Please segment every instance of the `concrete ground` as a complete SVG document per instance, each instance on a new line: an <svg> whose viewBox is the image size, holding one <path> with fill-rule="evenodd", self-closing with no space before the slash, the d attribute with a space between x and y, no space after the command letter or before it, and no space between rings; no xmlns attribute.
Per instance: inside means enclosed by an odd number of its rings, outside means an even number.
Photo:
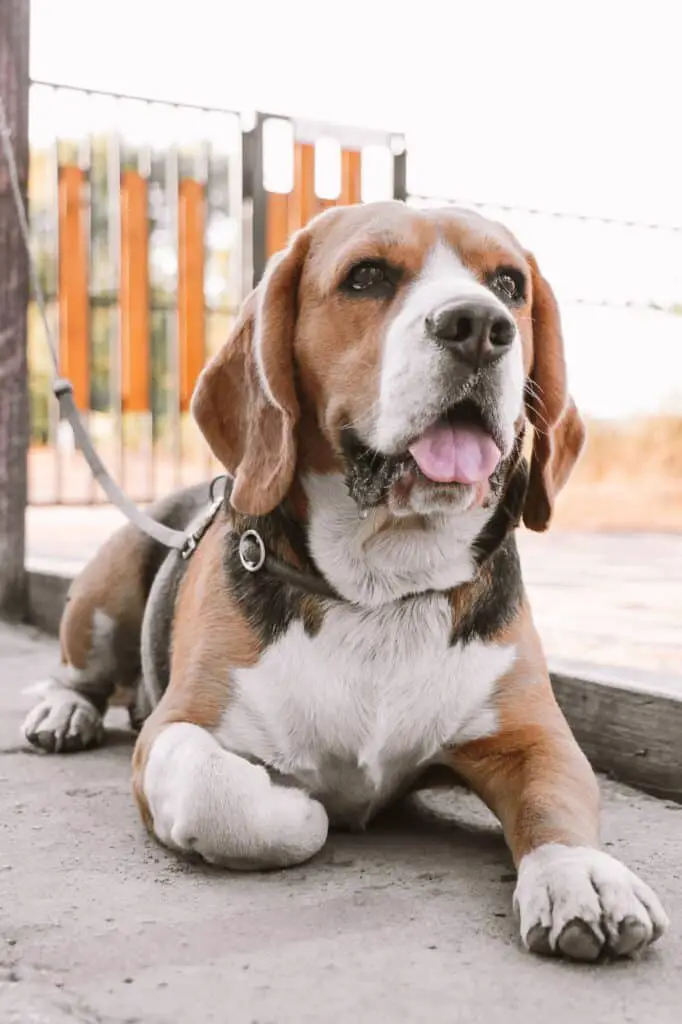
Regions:
<svg viewBox="0 0 682 1024"><path fill-rule="evenodd" d="M205 1024L371 1024L377 1022L416 1024L523 1024L548 1019L554 1024L672 1024L679 1021L682 1002L682 807L645 797L624 787L603 782L605 844L656 888L673 921L670 933L640 961L581 966L534 958L520 949L511 908L514 875L501 836L479 805L464 795L439 795L426 810L406 810L358 835L334 834L322 854L303 868L261 875L238 875L181 862L158 847L143 833L129 791L130 738L114 715L108 747L92 753L50 757L25 749L18 728L30 700L21 689L46 675L56 657L56 644L32 630L0 627L0 1021L4 1024Z"/></svg>

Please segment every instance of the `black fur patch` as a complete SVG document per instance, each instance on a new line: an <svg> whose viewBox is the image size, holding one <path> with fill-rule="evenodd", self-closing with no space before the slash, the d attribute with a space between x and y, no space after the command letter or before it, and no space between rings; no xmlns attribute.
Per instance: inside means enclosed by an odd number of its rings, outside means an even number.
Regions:
<svg viewBox="0 0 682 1024"><path fill-rule="evenodd" d="M392 483L401 476L404 471L408 456L393 457L381 454L366 447L350 427L342 432L342 445L346 470L345 479L349 494L361 509L375 508L385 501Z"/></svg>
<svg viewBox="0 0 682 1024"><path fill-rule="evenodd" d="M227 535L224 556L224 566L229 588L250 625L256 631L264 645L269 645L284 633L294 620L300 619L308 636L315 636L321 627L328 599L318 596L274 577L265 570L253 573L246 571L241 563L239 555L239 538L246 530L253 529L259 533L269 554L280 560L312 575L319 575L309 553L303 529L283 505L267 516L249 517L231 513L234 529Z"/></svg>
<svg viewBox="0 0 682 1024"><path fill-rule="evenodd" d="M521 520L528 482L528 464L522 456L523 436L522 432L517 438L512 453L490 482L493 493L498 492L497 504L490 519L474 542L473 549L478 572L474 580L451 592L450 597L453 609L453 628L450 644L492 639L512 622L518 611L523 594L521 566L514 532Z"/></svg>
<svg viewBox="0 0 682 1024"><path fill-rule="evenodd" d="M453 612L453 622L450 644L466 644L474 640L492 640L513 621L519 609L523 593L521 567L515 537L510 533L481 568L473 581L451 591L449 595Z"/></svg>
<svg viewBox="0 0 682 1024"><path fill-rule="evenodd" d="M498 549L508 535L516 529L521 521L528 483L528 466L526 460L519 456L514 461L512 457L512 467L506 487L499 497L494 511L491 517L475 540L473 545L476 564L480 567Z"/></svg>

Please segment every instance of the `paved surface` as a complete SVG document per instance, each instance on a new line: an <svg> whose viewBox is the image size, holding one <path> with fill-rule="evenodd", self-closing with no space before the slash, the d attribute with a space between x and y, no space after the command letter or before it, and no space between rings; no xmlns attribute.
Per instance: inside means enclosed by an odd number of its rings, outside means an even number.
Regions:
<svg viewBox="0 0 682 1024"><path fill-rule="evenodd" d="M468 797L441 795L428 815L404 812L361 835L335 834L319 857L302 868L259 876L224 873L177 861L145 837L129 793L130 738L119 730L102 751L53 758L24 750L17 734L28 701L21 688L45 675L56 656L56 644L31 630L0 628L0 1021L4 1024L205 1024L394 1024L523 1024L548 1019L554 1024L672 1024L679 1021L682 998L682 869L681 865L682 809L605 782L604 837L608 847L656 887L673 921L671 933L641 961L582 967L532 957L519 949L511 908L513 877L503 841L486 813Z"/></svg>
<svg viewBox="0 0 682 1024"><path fill-rule="evenodd" d="M547 653L553 658L678 675L682 692L682 534L616 534L567 532L558 530L539 535L521 531L519 535L526 582ZM119 513L109 507L81 508L29 508L28 521L29 556L55 567L59 562L67 571L76 571L96 550L100 543L123 521Z"/></svg>

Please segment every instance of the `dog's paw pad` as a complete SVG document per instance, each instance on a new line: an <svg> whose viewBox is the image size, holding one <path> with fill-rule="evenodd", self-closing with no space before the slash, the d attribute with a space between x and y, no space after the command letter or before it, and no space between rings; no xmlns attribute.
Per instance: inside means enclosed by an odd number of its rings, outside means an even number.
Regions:
<svg viewBox="0 0 682 1024"><path fill-rule="evenodd" d="M565 925L558 938L557 945L560 952L567 958L584 961L593 961L598 958L603 948L604 942L602 938L598 936L590 925L579 919L574 919Z"/></svg>
<svg viewBox="0 0 682 1024"><path fill-rule="evenodd" d="M618 937L613 944L614 952L619 956L630 956L642 949L649 940L648 930L643 922L633 916L628 916L619 923Z"/></svg>
<svg viewBox="0 0 682 1024"><path fill-rule="evenodd" d="M530 930L526 938L526 943L529 950L539 955L548 956L552 954L552 951L549 939L549 928L537 923Z"/></svg>

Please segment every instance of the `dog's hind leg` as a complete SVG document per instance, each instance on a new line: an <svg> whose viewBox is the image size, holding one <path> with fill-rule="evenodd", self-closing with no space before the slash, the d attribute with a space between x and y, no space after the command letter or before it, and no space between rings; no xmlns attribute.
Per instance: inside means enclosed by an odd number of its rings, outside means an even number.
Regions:
<svg viewBox="0 0 682 1024"><path fill-rule="evenodd" d="M61 663L48 681L31 688L43 698L27 715L22 732L31 744L49 752L74 751L97 745L103 738L103 716L112 697L124 693L132 703L140 673L139 638L145 599L144 589L139 568L145 540L131 527L124 527L109 540L72 584L60 625Z"/></svg>
<svg viewBox="0 0 682 1024"><path fill-rule="evenodd" d="M75 751L98 745L104 737L103 717L110 702L127 704L132 727L138 730L150 710L141 687L140 635L145 604L154 579L167 553L166 549L130 524L121 528L105 543L72 584L60 625L61 664L49 680L30 689L39 692L41 700L27 715L22 728L24 737L35 746L49 752ZM208 485L200 485L172 495L149 510L155 519L177 529L183 529L187 523L208 501Z"/></svg>

